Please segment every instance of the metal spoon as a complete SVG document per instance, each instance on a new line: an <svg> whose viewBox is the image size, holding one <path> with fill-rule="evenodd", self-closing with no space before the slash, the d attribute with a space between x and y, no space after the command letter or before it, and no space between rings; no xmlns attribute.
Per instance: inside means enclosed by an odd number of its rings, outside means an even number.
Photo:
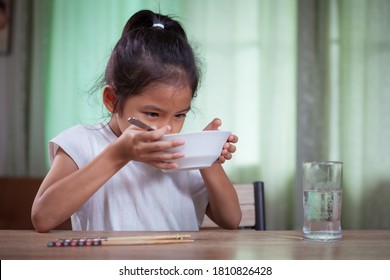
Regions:
<svg viewBox="0 0 390 280"><path fill-rule="evenodd" d="M138 127L147 131L149 131L156 130L154 128L146 124L134 117L130 117L128 120L128 122Z"/></svg>

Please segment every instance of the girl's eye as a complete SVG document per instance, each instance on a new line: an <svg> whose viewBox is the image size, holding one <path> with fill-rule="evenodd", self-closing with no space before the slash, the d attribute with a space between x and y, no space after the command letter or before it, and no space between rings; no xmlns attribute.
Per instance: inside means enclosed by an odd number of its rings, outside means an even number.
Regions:
<svg viewBox="0 0 390 280"><path fill-rule="evenodd" d="M186 118L186 114L184 113L180 113L182 114L178 114L174 117L179 118Z"/></svg>
<svg viewBox="0 0 390 280"><path fill-rule="evenodd" d="M155 118L159 116L159 114L154 112L145 112L145 116L146 114L147 116Z"/></svg>

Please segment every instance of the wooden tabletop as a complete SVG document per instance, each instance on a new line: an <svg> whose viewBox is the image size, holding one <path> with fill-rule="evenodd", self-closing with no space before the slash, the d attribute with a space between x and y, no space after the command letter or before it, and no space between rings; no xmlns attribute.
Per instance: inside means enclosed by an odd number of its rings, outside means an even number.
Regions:
<svg viewBox="0 0 390 280"><path fill-rule="evenodd" d="M108 246L82 247L48 247L47 243L61 238L94 237L100 237L104 236L111 237L173 234L165 232L126 232L122 231L110 232L94 232L54 231L43 234L28 230L0 230L0 260L35 259L40 260L45 259L64 260L69 259L76 260L81 259L94 260L113 259L117 260L130 259L142 260L147 259L193 260L251 259L284 260L296 259L301 260L312 259L319 260L323 259L366 260L380 259L385 260L390 260L390 230L347 230L343 232L343 240L334 242L318 242L302 240L301 231L270 231L236 230L227 231L223 230L202 230L198 232L180 232L180 234L190 234L194 242L179 244Z"/></svg>

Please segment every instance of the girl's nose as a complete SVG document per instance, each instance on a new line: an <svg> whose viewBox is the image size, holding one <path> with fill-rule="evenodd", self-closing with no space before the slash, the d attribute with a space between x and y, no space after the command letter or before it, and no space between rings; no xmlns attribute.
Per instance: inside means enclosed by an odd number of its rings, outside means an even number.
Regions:
<svg viewBox="0 0 390 280"><path fill-rule="evenodd" d="M168 120L160 120L159 122L154 125L157 125L158 127L159 128L169 125L171 128L173 124L174 123Z"/></svg>

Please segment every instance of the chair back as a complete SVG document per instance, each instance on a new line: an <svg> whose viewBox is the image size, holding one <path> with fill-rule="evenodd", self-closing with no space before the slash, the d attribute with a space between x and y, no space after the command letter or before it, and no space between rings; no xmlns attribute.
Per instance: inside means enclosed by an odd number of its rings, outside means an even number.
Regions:
<svg viewBox="0 0 390 280"><path fill-rule="evenodd" d="M242 213L242 219L240 223L240 229L246 229L265 230L265 216L264 193L264 183L261 181L257 181L252 184L234 184L235 189L237 193ZM219 227L210 219L206 215L202 224L201 228L214 228Z"/></svg>

